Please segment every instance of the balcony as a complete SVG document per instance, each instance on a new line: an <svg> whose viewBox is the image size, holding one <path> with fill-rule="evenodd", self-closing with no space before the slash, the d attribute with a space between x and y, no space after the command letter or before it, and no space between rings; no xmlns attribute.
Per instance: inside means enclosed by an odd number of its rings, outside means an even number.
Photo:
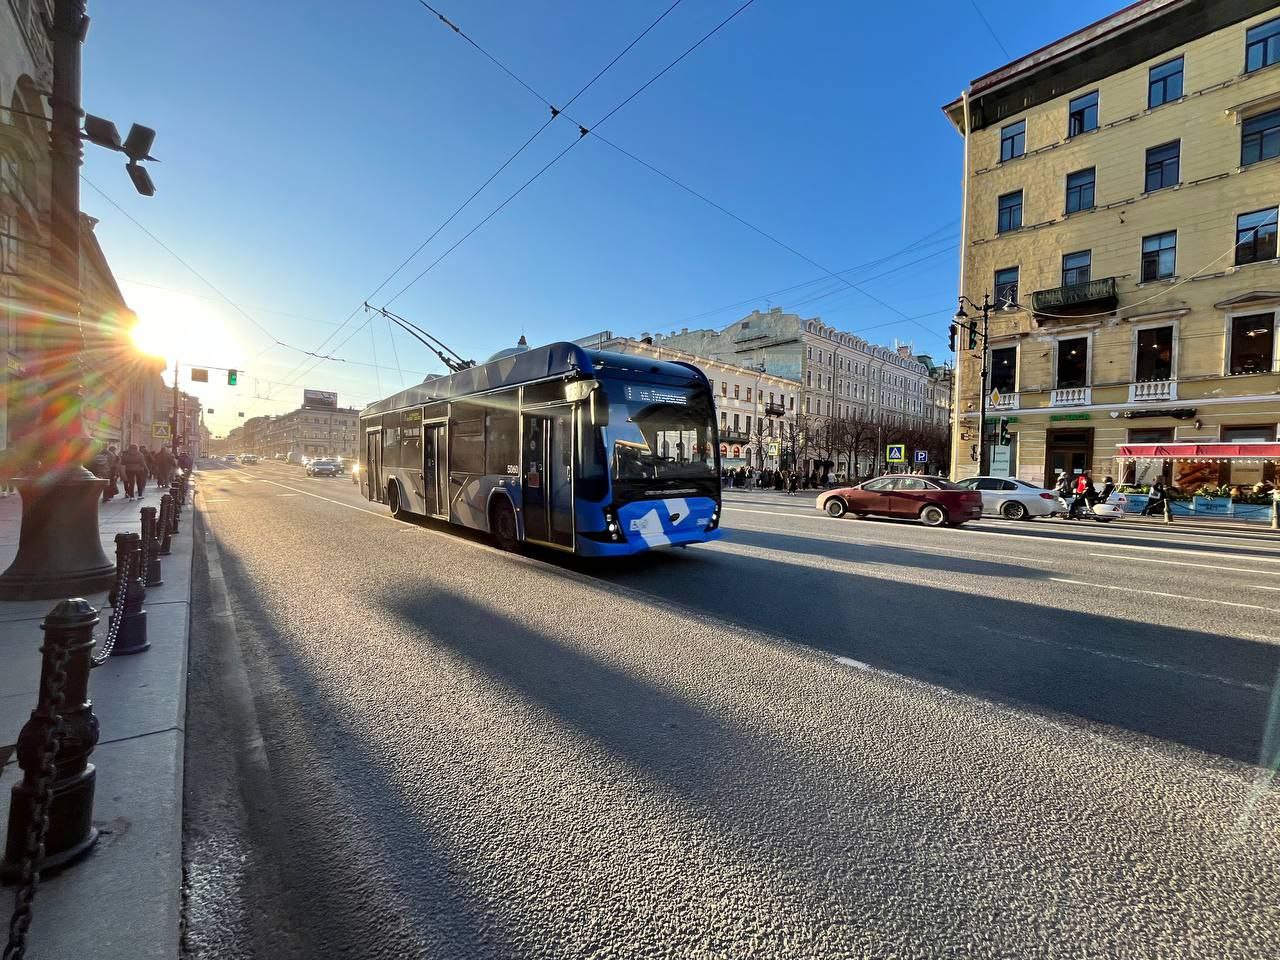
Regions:
<svg viewBox="0 0 1280 960"><path fill-rule="evenodd" d="M731 428L721 428L719 431L719 438L720 442L731 443L747 443L750 439L751 435L747 432L742 430L735 430Z"/></svg>
<svg viewBox="0 0 1280 960"><path fill-rule="evenodd" d="M1091 386L1053 389L1051 393L1050 405L1054 407L1081 406L1089 405L1091 401Z"/></svg>
<svg viewBox="0 0 1280 960"><path fill-rule="evenodd" d="M765 404L764 409L766 417L781 417L785 415L785 406L781 403L776 403L770 402Z"/></svg>
<svg viewBox="0 0 1280 960"><path fill-rule="evenodd" d="M1171 401L1176 400L1177 384L1176 380L1163 380L1134 383L1130 384L1129 391L1129 399L1134 402L1151 401Z"/></svg>
<svg viewBox="0 0 1280 960"><path fill-rule="evenodd" d="M1019 405L1019 395L1014 391L1009 393L1001 393L998 400L989 404L989 410L1008 410L1017 409Z"/></svg>
<svg viewBox="0 0 1280 960"><path fill-rule="evenodd" d="M1037 291L1032 294L1032 308L1038 320L1058 319L1060 313L1065 320L1083 313L1114 310L1118 303L1115 278L1105 278L1079 283L1069 284L1045 290Z"/></svg>

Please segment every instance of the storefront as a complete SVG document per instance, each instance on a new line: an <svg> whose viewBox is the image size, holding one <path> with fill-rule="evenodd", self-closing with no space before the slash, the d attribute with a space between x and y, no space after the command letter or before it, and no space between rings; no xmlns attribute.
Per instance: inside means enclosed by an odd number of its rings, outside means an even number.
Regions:
<svg viewBox="0 0 1280 960"><path fill-rule="evenodd" d="M1189 443L1123 444L1116 447L1116 462L1126 483L1150 484L1157 476L1177 489L1192 492L1204 488L1236 488L1249 491L1259 485L1275 487L1280 469L1280 442L1247 442L1243 443Z"/></svg>

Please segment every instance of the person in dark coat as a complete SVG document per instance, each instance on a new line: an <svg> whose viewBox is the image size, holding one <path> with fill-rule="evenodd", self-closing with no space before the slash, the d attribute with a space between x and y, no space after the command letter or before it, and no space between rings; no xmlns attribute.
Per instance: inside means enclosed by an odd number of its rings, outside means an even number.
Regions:
<svg viewBox="0 0 1280 960"><path fill-rule="evenodd" d="M1157 477L1150 488L1148 502L1143 512L1147 516L1161 515L1164 511L1167 494L1162 477Z"/></svg>
<svg viewBox="0 0 1280 960"><path fill-rule="evenodd" d="M1104 477L1104 483L1102 488L1098 495L1098 502L1107 503L1110 497L1115 490L1115 483L1111 476Z"/></svg>
<svg viewBox="0 0 1280 960"><path fill-rule="evenodd" d="M145 460L137 444L131 444L121 457L120 466L124 481L126 500L140 499L139 484L145 485L146 469Z"/></svg>
<svg viewBox="0 0 1280 960"><path fill-rule="evenodd" d="M799 476L797 472L793 470L790 475L788 485L788 494L795 497L799 484Z"/></svg>

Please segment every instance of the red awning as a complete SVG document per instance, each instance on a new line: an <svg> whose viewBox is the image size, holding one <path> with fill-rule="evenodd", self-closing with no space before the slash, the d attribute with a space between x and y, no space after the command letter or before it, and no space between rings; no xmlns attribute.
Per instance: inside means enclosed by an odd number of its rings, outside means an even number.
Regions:
<svg viewBox="0 0 1280 960"><path fill-rule="evenodd" d="M1127 459L1229 460L1236 459L1280 459L1280 443L1253 442L1249 443L1212 443L1198 444L1190 443L1117 445L1116 458Z"/></svg>

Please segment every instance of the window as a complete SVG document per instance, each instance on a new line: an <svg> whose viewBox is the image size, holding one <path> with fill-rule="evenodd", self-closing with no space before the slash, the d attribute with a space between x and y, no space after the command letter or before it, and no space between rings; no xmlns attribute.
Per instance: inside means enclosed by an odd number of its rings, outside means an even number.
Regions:
<svg viewBox="0 0 1280 960"><path fill-rule="evenodd" d="M1173 379L1172 357L1174 338L1174 328L1170 325L1160 327L1141 329L1137 332L1137 341L1135 382L1167 381Z"/></svg>
<svg viewBox="0 0 1280 960"><path fill-rule="evenodd" d="M1091 280L1091 251L1087 250L1064 255L1062 262L1062 286L1068 286L1087 283Z"/></svg>
<svg viewBox="0 0 1280 960"><path fill-rule="evenodd" d="M1275 318L1272 312L1232 318L1231 325L1230 362L1229 371L1231 375L1238 375L1270 372L1273 368L1274 352Z"/></svg>
<svg viewBox="0 0 1280 960"><path fill-rule="evenodd" d="M998 232L1002 233L1020 228L1022 224L1022 212L1023 194L1021 190L998 197Z"/></svg>
<svg viewBox="0 0 1280 960"><path fill-rule="evenodd" d="M1176 249L1176 230L1144 237L1142 241L1142 249L1141 270L1142 282L1149 282L1173 277L1175 273Z"/></svg>
<svg viewBox="0 0 1280 960"><path fill-rule="evenodd" d="M720 385L722 397L727 397L728 384L727 381L722 381Z"/></svg>
<svg viewBox="0 0 1280 960"><path fill-rule="evenodd" d="M1275 442L1277 435L1275 424L1264 424L1260 425L1224 426L1220 429L1220 442L1244 443L1255 442L1269 443Z"/></svg>
<svg viewBox="0 0 1280 960"><path fill-rule="evenodd" d="M752 388L747 386L746 391L746 401L749 402L752 400Z"/></svg>
<svg viewBox="0 0 1280 960"><path fill-rule="evenodd" d="M1239 265L1275 259L1277 249L1277 207L1238 215L1237 220L1236 251L1235 263Z"/></svg>
<svg viewBox="0 0 1280 960"><path fill-rule="evenodd" d="M806 415L810 414L810 398L806 396L805 401L805 411Z"/></svg>
<svg viewBox="0 0 1280 960"><path fill-rule="evenodd" d="M1169 443L1174 441L1174 428L1145 428L1128 430L1127 439L1129 444L1146 444Z"/></svg>
<svg viewBox="0 0 1280 960"><path fill-rule="evenodd" d="M1022 156L1025 152L1025 119L1001 128L1000 160L1004 162Z"/></svg>
<svg viewBox="0 0 1280 960"><path fill-rule="evenodd" d="M1176 185L1179 181L1180 171L1180 141L1175 141L1160 146L1149 148L1146 155L1146 169L1144 189L1149 192Z"/></svg>
<svg viewBox="0 0 1280 960"><path fill-rule="evenodd" d="M722 430L726 428L727 422L727 412L721 409L720 414L720 425Z"/></svg>
<svg viewBox="0 0 1280 960"><path fill-rule="evenodd" d="M1069 174L1066 181L1066 212L1070 213L1094 208L1095 181L1096 173L1095 167Z"/></svg>
<svg viewBox="0 0 1280 960"><path fill-rule="evenodd" d="M1280 17L1249 29L1246 35L1246 72L1251 72L1280 61Z"/></svg>
<svg viewBox="0 0 1280 960"><path fill-rule="evenodd" d="M789 409L794 410L795 404L795 399L794 395L789 398Z"/></svg>
<svg viewBox="0 0 1280 960"><path fill-rule="evenodd" d="M452 405L452 418L447 429L450 447L449 470L453 472L478 475L484 473L485 468L484 447L485 410L475 404L457 403Z"/></svg>
<svg viewBox="0 0 1280 960"><path fill-rule="evenodd" d="M1149 85L1148 108L1153 108L1181 97L1183 88L1183 58L1179 57L1151 68L1149 75Z"/></svg>
<svg viewBox="0 0 1280 960"><path fill-rule="evenodd" d="M740 420L740 414L734 412L733 419L733 429L735 433L740 431L741 427Z"/></svg>
<svg viewBox="0 0 1280 960"><path fill-rule="evenodd" d="M1006 395L1016 392L1017 346L1010 346L991 350L990 358L990 385L992 389Z"/></svg>
<svg viewBox="0 0 1280 960"><path fill-rule="evenodd" d="M1083 387L1087 385L1088 377L1088 353L1089 341L1087 337L1058 341L1057 371L1056 385L1058 389Z"/></svg>
<svg viewBox="0 0 1280 960"><path fill-rule="evenodd" d="M1095 91L1069 101L1069 112L1068 137L1072 137L1096 129L1098 125L1098 92Z"/></svg>
<svg viewBox="0 0 1280 960"><path fill-rule="evenodd" d="M735 383L734 388L734 400L740 399L740 385Z"/></svg>
<svg viewBox="0 0 1280 960"><path fill-rule="evenodd" d="M519 464L519 418L515 408L515 397L511 396L511 409L490 409L487 416L486 473L492 475L507 475L510 467ZM589 432L588 428L584 427L584 432Z"/></svg>
<svg viewBox="0 0 1280 960"><path fill-rule="evenodd" d="M1019 266L1012 266L995 271L994 284L996 303L1001 306L1007 303L1017 303L1018 292Z"/></svg>
<svg viewBox="0 0 1280 960"><path fill-rule="evenodd" d="M744 416L745 422L745 431L750 434L752 427L752 416L748 414Z"/></svg>
<svg viewBox="0 0 1280 960"><path fill-rule="evenodd" d="M1280 108L1244 121L1242 133L1241 166L1246 166L1264 160L1280 156Z"/></svg>

